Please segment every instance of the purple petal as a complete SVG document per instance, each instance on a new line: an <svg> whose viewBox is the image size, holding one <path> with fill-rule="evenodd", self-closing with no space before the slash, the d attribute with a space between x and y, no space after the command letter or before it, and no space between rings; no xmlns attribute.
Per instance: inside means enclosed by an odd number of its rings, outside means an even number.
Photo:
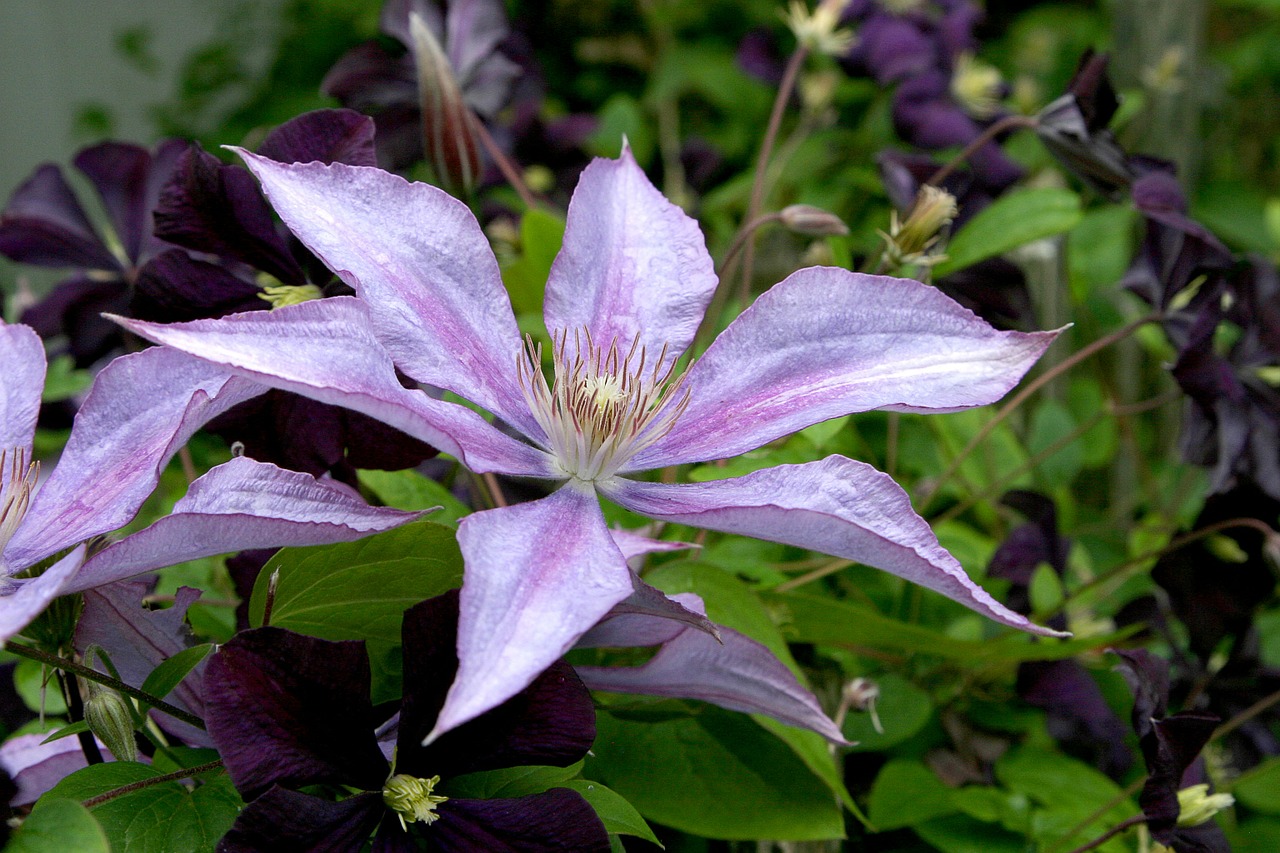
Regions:
<svg viewBox="0 0 1280 853"><path fill-rule="evenodd" d="M70 587L75 591L90 589L165 566L245 549L306 546L349 541L420 518L423 513L372 507L338 485L241 456L216 467L192 483L187 494L176 503L171 514L101 551L87 562Z"/></svg>
<svg viewBox="0 0 1280 853"><path fill-rule="evenodd" d="M439 850L449 853L478 853L482 851L520 851L524 853L578 853L607 853L611 848L608 834L594 810L579 793L565 788L555 788L541 793L519 798L482 800L452 799L437 808L441 818L426 831Z"/></svg>
<svg viewBox="0 0 1280 853"><path fill-rule="evenodd" d="M579 639L577 648L652 646L666 642L690 625L718 640L720 636L718 627L708 620L700 598L692 594L682 594L669 597L634 576L635 588L631 596L616 605L601 621Z"/></svg>
<svg viewBox="0 0 1280 853"><path fill-rule="evenodd" d="M1053 332L1023 333L998 331L935 289L907 279L863 275L834 268L801 269L758 298L715 341L689 371L686 384L691 394L688 407L671 432L632 460L634 470L733 456L827 419L870 409L928 412L954 411L993 402L1012 388L1057 335Z"/></svg>
<svg viewBox="0 0 1280 853"><path fill-rule="evenodd" d="M309 853L349 853L360 850L386 812L381 795L374 792L357 794L337 803L275 786L243 808L232 827L218 843L217 853L261 853L265 851L305 851Z"/></svg>
<svg viewBox="0 0 1280 853"><path fill-rule="evenodd" d="M127 257L136 264L152 234L152 212L158 200L160 187L168 180L176 163L176 152L185 149L184 143L173 141L158 148L154 158L149 150L138 145L109 141L85 149L77 154L74 163L94 184Z"/></svg>
<svg viewBox="0 0 1280 853"><path fill-rule="evenodd" d="M209 659L205 674L206 723L235 786L248 799L276 784L295 787L326 783L351 785L377 791L386 780L389 770L373 736L375 721L370 699L370 668L363 641L325 641L274 628L259 628L238 634Z"/></svg>
<svg viewBox="0 0 1280 853"><path fill-rule="evenodd" d="M186 617L188 607L201 596L201 591L184 586L178 590L172 607L155 611L143 608L142 599L153 585L144 581L131 581L111 585L84 593L84 609L76 626L75 643L77 650L83 653L91 643L109 651L112 663L124 682L140 686L160 663L187 648L191 643ZM203 674L207 661L201 661L164 699L170 704L203 718L205 714L203 699ZM204 731L153 709L152 713L163 727L193 746L212 747L213 743Z"/></svg>
<svg viewBox="0 0 1280 853"><path fill-rule="evenodd" d="M595 159L583 172L569 207L564 244L553 265L546 287L544 318L548 333L568 335L568 356L573 356L577 331L585 328L596 345L608 349L614 340L624 352L636 338L647 350L649 363L656 365L663 354L662 368L678 358L693 339L716 285L713 265L697 223L667 199L651 184L627 149L618 160Z"/></svg>
<svg viewBox="0 0 1280 853"><path fill-rule="evenodd" d="M811 549L878 568L938 592L1002 624L1047 636L1065 636L1060 632L1037 626L994 599L970 579L956 560L940 546L928 524L913 511L908 495L888 476L863 463L836 456L816 462L770 468L738 478L686 485L634 482L617 477L600 487L603 493L626 508L657 519L745 535Z"/></svg>
<svg viewBox="0 0 1280 853"><path fill-rule="evenodd" d="M54 267L72 267L118 271L121 263L102 242L59 168L51 163L41 166L14 192L0 217L0 254L20 263Z"/></svg>
<svg viewBox="0 0 1280 853"><path fill-rule="evenodd" d="M455 194L470 193L480 176L482 164L474 120L444 49L430 29L418 15L410 17L410 45L416 67L419 96L419 111L424 149L428 159L445 189Z"/></svg>
<svg viewBox="0 0 1280 853"><path fill-rule="evenodd" d="M332 164L281 164L241 151L277 211L299 239L367 301L375 332L399 368L419 381L454 391L496 414L534 438L542 437L515 379L517 360L524 357L520 338L495 258L476 220L466 206L436 188L408 182L398 176L375 169Z"/></svg>
<svg viewBox="0 0 1280 853"><path fill-rule="evenodd" d="M86 549L82 544L34 579L17 581L7 578L0 580L0 643L5 642L20 632L45 609L52 600L61 594L68 580L84 562Z"/></svg>
<svg viewBox="0 0 1280 853"><path fill-rule="evenodd" d="M77 416L72 433L55 470L38 491L28 513L3 554L12 569L20 569L76 543L117 529L130 521L154 488L167 461L203 423L230 407L261 392L263 387L229 375L225 370L173 350L156 348L116 359L99 374Z"/></svg>
<svg viewBox="0 0 1280 853"><path fill-rule="evenodd" d="M372 119L353 110L339 109L321 109L302 114L279 126L267 135L257 150L260 155L282 163L290 163L319 161L325 163L340 162L352 165L376 166L376 156L374 145L375 126Z"/></svg>
<svg viewBox="0 0 1280 853"><path fill-rule="evenodd" d="M787 724L814 731L835 743L846 743L839 729L826 715L814 696L768 648L733 629L720 627L720 642L704 632L687 628L665 643L652 659L640 666L602 667L578 667L579 674L590 689L703 700L734 711L765 714Z"/></svg>
<svg viewBox="0 0 1280 853"><path fill-rule="evenodd" d="M571 482L545 499L470 515L461 521L457 537L466 561L458 636L459 672L430 737L436 736L478 716L516 694L570 649L579 637L633 591L632 575L606 528L593 490Z"/></svg>
<svg viewBox="0 0 1280 853"><path fill-rule="evenodd" d="M0 389L0 451L6 451L5 468L13 464L12 453L17 452L25 455L30 463L32 442L45 379L45 354L42 342L33 329L20 325L6 325L0 319L0 364L4 364L4 377ZM7 479L7 474L0 472L0 481Z"/></svg>
<svg viewBox="0 0 1280 853"><path fill-rule="evenodd" d="M235 275L222 266L197 259L180 249L171 249L162 253L142 267L134 283L134 291L129 310L130 316L143 320L171 322L213 317L255 309L264 310L269 306L260 296L261 288Z"/></svg>
<svg viewBox="0 0 1280 853"><path fill-rule="evenodd" d="M32 733L15 736L0 746L0 768L11 777L18 787L17 793L8 804L14 806L29 805L71 773L88 766L78 738L67 737L47 743L42 742L48 737L48 733ZM98 742L99 748L106 757L112 755L103 743Z"/></svg>
<svg viewBox="0 0 1280 853"><path fill-rule="evenodd" d="M161 326L117 317L118 322L145 339L168 345L216 363L263 384L364 413L463 460L468 469L480 473L491 471L521 476L549 478L560 476L546 453L503 434L468 408L434 399L422 391L401 386L390 357L373 334L366 301L350 297L334 297L297 304L268 312L250 312L219 319Z"/></svg>
<svg viewBox="0 0 1280 853"><path fill-rule="evenodd" d="M73 276L59 283L41 300L23 311L19 321L36 330L45 339L65 334L77 367L83 368L91 366L106 356L117 354L121 347L121 334L119 329L101 317L103 311L122 311L128 305L128 286L124 279L115 275L101 276L91 271L87 274Z"/></svg>

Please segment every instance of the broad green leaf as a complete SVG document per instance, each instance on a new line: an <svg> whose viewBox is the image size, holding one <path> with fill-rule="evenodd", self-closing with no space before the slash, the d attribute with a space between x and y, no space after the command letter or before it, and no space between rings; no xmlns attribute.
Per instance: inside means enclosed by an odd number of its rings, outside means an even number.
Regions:
<svg viewBox="0 0 1280 853"><path fill-rule="evenodd" d="M1090 469L1103 467L1109 464L1117 449L1119 437L1116 419L1110 416L1104 416L1093 426L1084 432L1078 444L1082 452L1081 459L1082 466ZM1099 383L1091 378L1077 378L1070 382L1067 401L1076 420L1082 422L1105 410L1108 404Z"/></svg>
<svg viewBox="0 0 1280 853"><path fill-rule="evenodd" d="M385 505L405 510L417 511L441 507L430 517L431 522L456 528L458 521L472 510L456 498L440 483L411 470L396 471L360 470L358 476L360 484L374 493Z"/></svg>
<svg viewBox="0 0 1280 853"><path fill-rule="evenodd" d="M958 809L952 801L953 791L919 761L912 759L893 759L879 771L869 795L868 816L878 832L915 825L939 817L956 813Z"/></svg>
<svg viewBox="0 0 1280 853"><path fill-rule="evenodd" d="M1069 439L1077 425L1071 413L1065 405L1052 399L1046 399L1037 406L1032 415L1027 440L1028 450L1033 458L1040 459L1035 468L1042 481L1052 487L1068 486L1079 473L1083 465L1084 454L1080 437Z"/></svg>
<svg viewBox="0 0 1280 853"><path fill-rule="evenodd" d="M1094 817L1079 833L1079 843L1095 838L1112 826L1136 814L1138 809L1115 782L1091 766L1056 752L1025 746L1010 751L996 762L995 773L1000 782L1011 791L1024 795L1040 806L1033 814L1032 831L1034 837L1045 842L1062 840L1062 836ZM1120 853L1129 849L1121 839L1115 839L1097 848L1105 853ZM1100 815L1098 811L1109 803L1116 803Z"/></svg>
<svg viewBox="0 0 1280 853"><path fill-rule="evenodd" d="M111 853L111 848L106 835L94 816L78 802L68 799L56 799L48 802L27 818L4 848L5 853L49 853L53 851L66 851L70 853Z"/></svg>
<svg viewBox="0 0 1280 853"><path fill-rule="evenodd" d="M86 370L75 370L74 360L69 354L54 358L48 362L44 388L42 395L42 402L49 403L68 399L86 390L92 384L93 374Z"/></svg>
<svg viewBox="0 0 1280 853"><path fill-rule="evenodd" d="M954 815L914 825L913 829L926 841L942 853L1025 853L1028 849L1025 838L965 815Z"/></svg>
<svg viewBox="0 0 1280 853"><path fill-rule="evenodd" d="M1076 226L1082 216L1079 197L1072 191L1055 188L1031 188L1008 193L974 216L955 236L946 247L947 260L935 266L935 276L942 277L990 257L1001 255L1027 243L1066 232Z"/></svg>
<svg viewBox="0 0 1280 853"><path fill-rule="evenodd" d="M505 768L468 774L447 780L443 790L448 796L480 799L511 798L540 793L554 787L564 787L568 781L579 775L583 766L580 762L568 767L532 766Z"/></svg>
<svg viewBox="0 0 1280 853"><path fill-rule="evenodd" d="M1280 758L1271 758L1241 775L1231 786L1230 791L1240 802L1258 811L1273 815L1280 815Z"/></svg>
<svg viewBox="0 0 1280 853"><path fill-rule="evenodd" d="M545 286L553 262L562 244L566 220L560 214L536 207L525 210L520 223L520 256L502 266L502 277L512 300L513 309L517 315L526 314L541 315Z"/></svg>
<svg viewBox="0 0 1280 853"><path fill-rule="evenodd" d="M1255 817L1242 821L1234 827L1228 826L1227 834L1233 853L1274 853L1280 849L1280 819L1269 817Z"/></svg>
<svg viewBox="0 0 1280 853"><path fill-rule="evenodd" d="M203 644L185 649L162 662L148 675L141 687L142 691L160 699L164 698L184 680L186 676L213 650L212 644Z"/></svg>
<svg viewBox="0 0 1280 853"><path fill-rule="evenodd" d="M1137 214L1131 204L1105 205L1091 210L1083 216L1068 238L1066 259L1072 299L1078 304L1083 304L1092 293L1111 293L1132 259L1134 224Z"/></svg>
<svg viewBox="0 0 1280 853"><path fill-rule="evenodd" d="M609 833L617 835L625 834L640 837L662 848L662 846L640 813L621 795L600 783L581 779L575 779L567 782L562 786L578 792L583 796L596 812Z"/></svg>
<svg viewBox="0 0 1280 853"><path fill-rule="evenodd" d="M1033 572L1028 592L1034 613L1049 613L1055 611L1063 601L1064 594L1060 578L1055 570L1047 564L1041 563Z"/></svg>
<svg viewBox="0 0 1280 853"><path fill-rule="evenodd" d="M875 708L884 733L876 731L870 714L866 712L850 711L843 728L846 738L855 742L854 752L883 751L907 740L920 731L930 719L934 708L929 695L899 675L890 673L874 678L880 692Z"/></svg>
<svg viewBox="0 0 1280 853"><path fill-rule="evenodd" d="M586 775L611 787L649 819L683 831L712 838L740 840L761 838L811 840L843 837L842 811L831 792L788 747L746 717L711 706L701 706L696 716L656 723L628 722L606 712L597 716L597 739L586 765Z"/></svg>
<svg viewBox="0 0 1280 853"><path fill-rule="evenodd" d="M250 624L260 626L270 575L279 569L279 579L271 621L271 625L330 640L377 639L393 646L400 643L402 614L407 608L461 585L463 561L452 529L425 520L350 543L283 550L272 557L259 576L250 601Z"/></svg>

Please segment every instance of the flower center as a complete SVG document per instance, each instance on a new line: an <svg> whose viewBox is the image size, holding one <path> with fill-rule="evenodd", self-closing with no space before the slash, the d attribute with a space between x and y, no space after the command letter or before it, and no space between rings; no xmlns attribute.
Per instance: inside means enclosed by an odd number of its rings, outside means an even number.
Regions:
<svg viewBox="0 0 1280 853"><path fill-rule="evenodd" d="M407 829L407 823L423 822L429 825L441 817L435 810L438 805L447 801L448 797L436 795L432 792L441 779L438 775L428 779L424 779L403 774L397 774L388 779L382 791L383 801L398 817L403 829Z"/></svg>
<svg viewBox="0 0 1280 853"><path fill-rule="evenodd" d="M518 377L532 414L547 434L551 450L566 475L584 481L604 480L618 472L635 454L667 434L688 405L688 392L682 392L684 375L676 376L674 361L664 369L667 353L666 345L651 363L638 335L624 352L615 338L607 347L597 346L585 329L573 331L575 345L571 354L567 345L570 332L563 330L553 336L553 380L549 385L542 369L542 346L527 338L525 355L518 359Z"/></svg>
<svg viewBox="0 0 1280 853"><path fill-rule="evenodd" d="M31 495L39 477L39 463L27 461L25 450L15 448L10 450L0 450L0 551L8 543L19 526L29 506Z"/></svg>

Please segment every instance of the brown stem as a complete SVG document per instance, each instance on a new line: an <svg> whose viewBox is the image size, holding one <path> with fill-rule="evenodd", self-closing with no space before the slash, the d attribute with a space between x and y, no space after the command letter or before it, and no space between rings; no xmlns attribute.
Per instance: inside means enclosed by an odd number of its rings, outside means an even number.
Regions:
<svg viewBox="0 0 1280 853"><path fill-rule="evenodd" d="M510 186L515 190L527 208L534 208L537 204L537 199L525 182L519 170L516 166L491 136L481 119L473 113L469 113L471 123L486 151Z"/></svg>
<svg viewBox="0 0 1280 853"><path fill-rule="evenodd" d="M1053 853L1089 826L1115 808L1141 789L1146 781L1146 777L1141 777L1131 782L1126 788L1118 793L1055 841L1046 846L1044 853Z"/></svg>
<svg viewBox="0 0 1280 853"><path fill-rule="evenodd" d="M935 172L927 181L928 185L937 186L965 162L984 145L993 140L1000 134L1008 130L1035 127L1038 122L1033 116L1010 115L992 124L966 146L963 150Z"/></svg>
<svg viewBox="0 0 1280 853"><path fill-rule="evenodd" d="M508 506L508 502L506 500L496 476L491 472L487 472L482 475L482 479L487 488L495 507L504 508Z"/></svg>
<svg viewBox="0 0 1280 853"><path fill-rule="evenodd" d="M5 649L19 656L34 660L109 687L117 691L133 697L146 704L173 717L203 730L205 726L200 718L139 689L74 661L57 656L12 640L5 644Z"/></svg>
<svg viewBox="0 0 1280 853"><path fill-rule="evenodd" d="M1217 740L1224 737L1250 720L1280 703L1280 691L1276 691L1256 702L1219 726L1214 732L1210 740Z"/></svg>
<svg viewBox="0 0 1280 853"><path fill-rule="evenodd" d="M1128 818L1093 840L1074 849L1071 853L1085 853L1100 846L1112 838L1126 831L1134 826L1146 823L1147 819L1144 813Z"/></svg>
<svg viewBox="0 0 1280 853"><path fill-rule="evenodd" d="M221 768L223 764L222 759L216 759L207 763L176 771L160 776L133 782L82 801L82 805L87 809L91 809L108 801L154 785L191 778L202 773Z"/></svg>
<svg viewBox="0 0 1280 853"><path fill-rule="evenodd" d="M184 445L178 450L178 455L185 478L189 486L198 476L190 450L188 446Z"/></svg>
<svg viewBox="0 0 1280 853"><path fill-rule="evenodd" d="M1153 314L1138 319L1110 334L1093 342L1057 364L1026 385L995 414L952 461L942 475L935 480L931 487L920 500L919 511L923 511L939 492L942 485L954 475L968 456L1006 419L1033 394L1042 387L1098 352L1125 338L1142 326L1159 319L1159 315Z"/></svg>
<svg viewBox="0 0 1280 853"><path fill-rule="evenodd" d="M740 229L721 261L720 266L722 274L737 254L746 244L747 240L751 238L759 228L767 224L780 220L782 215L778 212L771 212L757 217L749 222Z"/></svg>

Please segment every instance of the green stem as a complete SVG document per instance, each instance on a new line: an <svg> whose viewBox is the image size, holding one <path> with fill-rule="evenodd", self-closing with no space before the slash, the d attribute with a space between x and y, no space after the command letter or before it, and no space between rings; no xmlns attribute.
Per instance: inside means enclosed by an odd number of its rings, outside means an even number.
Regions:
<svg viewBox="0 0 1280 853"><path fill-rule="evenodd" d="M203 730L206 726L200 718L139 689L71 660L59 657L15 641L9 641L5 646L5 650L15 654L79 676L88 680L104 685L134 698L166 714Z"/></svg>
<svg viewBox="0 0 1280 853"><path fill-rule="evenodd" d="M82 801L82 805L87 809L91 809L113 799L159 784L191 778L202 773L221 768L224 764L220 758L206 763L160 776L133 782Z"/></svg>

